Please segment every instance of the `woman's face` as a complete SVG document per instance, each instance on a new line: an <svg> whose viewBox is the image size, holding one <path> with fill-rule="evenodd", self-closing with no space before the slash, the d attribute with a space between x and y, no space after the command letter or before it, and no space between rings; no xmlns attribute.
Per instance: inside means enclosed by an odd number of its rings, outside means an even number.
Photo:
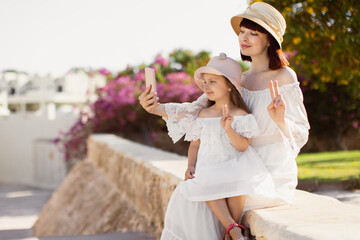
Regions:
<svg viewBox="0 0 360 240"><path fill-rule="evenodd" d="M205 73L204 75L203 73L204 91L206 95L207 95L210 100L215 101L224 98L229 97L229 90L228 92L229 87L224 77L223 76Z"/></svg>
<svg viewBox="0 0 360 240"><path fill-rule="evenodd" d="M267 35L267 34L256 31L244 27L240 27L240 32L238 37L239 43L241 49L241 53L246 56L255 56L264 53L270 45Z"/></svg>

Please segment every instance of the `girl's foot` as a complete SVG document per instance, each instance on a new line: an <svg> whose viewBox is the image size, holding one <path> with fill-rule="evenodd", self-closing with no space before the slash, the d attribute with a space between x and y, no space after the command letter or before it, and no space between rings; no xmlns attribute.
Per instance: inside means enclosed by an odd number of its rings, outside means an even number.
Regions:
<svg viewBox="0 0 360 240"><path fill-rule="evenodd" d="M242 235L242 229L247 230L243 225L235 223L233 223L228 226L225 232L225 234L224 239L228 239L226 237L230 234L232 240L247 240L247 238Z"/></svg>
<svg viewBox="0 0 360 240"><path fill-rule="evenodd" d="M242 240L246 240L246 238L244 239L244 238L242 234L241 229L238 227L233 227L235 228L231 229L229 233L232 239L233 240Z"/></svg>

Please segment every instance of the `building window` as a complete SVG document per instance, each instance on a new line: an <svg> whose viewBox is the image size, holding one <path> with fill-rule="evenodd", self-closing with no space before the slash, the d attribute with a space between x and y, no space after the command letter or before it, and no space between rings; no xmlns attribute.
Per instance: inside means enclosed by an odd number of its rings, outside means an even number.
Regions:
<svg viewBox="0 0 360 240"><path fill-rule="evenodd" d="M11 89L10 87L10 91L9 95L15 95L16 91L16 89L12 87Z"/></svg>

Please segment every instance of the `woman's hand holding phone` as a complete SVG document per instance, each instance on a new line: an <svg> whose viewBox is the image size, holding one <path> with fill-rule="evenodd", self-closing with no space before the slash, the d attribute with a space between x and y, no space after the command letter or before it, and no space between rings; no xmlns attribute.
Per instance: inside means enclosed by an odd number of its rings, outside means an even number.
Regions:
<svg viewBox="0 0 360 240"><path fill-rule="evenodd" d="M153 114L158 115L163 117L167 117L167 115L165 111L163 106L159 103L158 102L159 98L157 97L156 86L156 82L155 73L154 69L150 68L145 68L145 73L146 89L138 98L141 105L147 112Z"/></svg>

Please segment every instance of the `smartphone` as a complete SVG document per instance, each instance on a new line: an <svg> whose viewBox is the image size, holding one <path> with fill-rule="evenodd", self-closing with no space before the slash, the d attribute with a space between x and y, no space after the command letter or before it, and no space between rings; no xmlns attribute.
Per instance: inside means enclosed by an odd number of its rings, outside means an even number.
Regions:
<svg viewBox="0 0 360 240"><path fill-rule="evenodd" d="M145 73L146 87L147 89L151 84L152 88L151 91L154 92L156 91L156 85L155 70L151 68L146 67L145 69Z"/></svg>

